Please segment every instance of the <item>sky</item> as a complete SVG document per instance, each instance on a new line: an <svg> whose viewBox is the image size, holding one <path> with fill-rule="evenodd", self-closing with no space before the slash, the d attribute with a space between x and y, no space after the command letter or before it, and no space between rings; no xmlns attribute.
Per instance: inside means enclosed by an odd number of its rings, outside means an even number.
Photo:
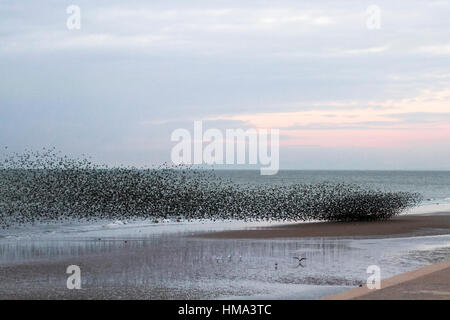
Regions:
<svg viewBox="0 0 450 320"><path fill-rule="evenodd" d="M450 170L450 1L263 1L228 0L156 1L49 1L1 0L0 8L0 145L14 151L52 146L70 155L87 154L97 161L114 165L149 166L169 161L172 147L171 132L178 128L192 130L194 121L202 120L206 128L278 128L280 132L280 164L282 169L426 170ZM80 29L67 29L67 8L70 4L80 7ZM369 6L379 8L379 23L374 27Z"/></svg>

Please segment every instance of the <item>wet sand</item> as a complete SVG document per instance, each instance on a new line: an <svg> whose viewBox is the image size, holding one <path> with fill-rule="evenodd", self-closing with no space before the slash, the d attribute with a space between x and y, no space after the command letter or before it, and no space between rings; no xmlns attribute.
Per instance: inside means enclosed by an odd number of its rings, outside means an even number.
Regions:
<svg viewBox="0 0 450 320"><path fill-rule="evenodd" d="M448 260L395 276L381 281L381 289L377 289L370 290L366 286L353 289L325 298L325 300L349 300L353 299L358 300L450 300L450 260Z"/></svg>
<svg viewBox="0 0 450 320"><path fill-rule="evenodd" d="M283 238L331 237L344 237L397 236L417 236L450 234L450 213L439 213L441 214L399 216L386 221L356 222L322 222L291 224L256 228L252 229L217 232L201 234L199 237L207 238L228 239L260 239Z"/></svg>
<svg viewBox="0 0 450 320"><path fill-rule="evenodd" d="M380 265L383 279L441 261L450 259L450 215L433 215L426 216L407 216L384 222L354 223L318 223L271 226L244 226L253 230L234 231L201 224L164 227L143 225L129 226L103 226L99 228L81 228L55 229L56 233L31 234L20 238L3 238L0 243L0 299L227 299L320 299L364 284L367 278L367 265ZM68 290L66 268L70 265L77 265L81 267L82 290ZM249 239L230 238L206 239L211 235L244 233ZM407 238L392 236L396 231L400 234L446 234L441 236ZM416 292L433 291L445 296L448 287L432 287L422 290L419 282ZM302 256L308 260L300 267L292 256ZM368 230L376 231L385 237L366 237L371 234ZM261 238L255 240L247 235L257 231ZM284 235L275 240L274 233ZM423 278L426 284L434 279ZM349 234L353 237L336 237Z"/></svg>

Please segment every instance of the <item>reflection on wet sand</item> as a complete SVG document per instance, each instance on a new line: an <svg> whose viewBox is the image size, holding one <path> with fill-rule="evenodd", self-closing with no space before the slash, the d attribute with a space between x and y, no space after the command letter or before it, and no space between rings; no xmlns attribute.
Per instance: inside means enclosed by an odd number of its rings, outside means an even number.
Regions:
<svg viewBox="0 0 450 320"><path fill-rule="evenodd" d="M380 265L383 278L444 259L449 256L450 236L383 239L338 239L324 238L247 240L227 239L208 239L189 237L184 234L163 234L134 237L116 237L38 240L13 240L0 242L0 298L62 298L66 297L89 298L143 298L147 299L248 297L281 298L319 298L365 283L367 278L366 270L369 265ZM76 292L66 289L66 267L72 264L80 266L82 275L82 289ZM300 268L294 256L306 257Z"/></svg>

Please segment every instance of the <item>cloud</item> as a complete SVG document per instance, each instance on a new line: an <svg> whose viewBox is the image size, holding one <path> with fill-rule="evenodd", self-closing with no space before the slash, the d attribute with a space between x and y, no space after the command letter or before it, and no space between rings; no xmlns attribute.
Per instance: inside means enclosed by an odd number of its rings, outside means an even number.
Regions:
<svg viewBox="0 0 450 320"><path fill-rule="evenodd" d="M52 24L41 24L36 18L20 19L16 14L5 27L6 36L1 38L0 52L7 53L50 51L70 48L79 50L97 48L103 51L108 48L134 50L144 50L151 49L156 51L181 50L200 54L212 50L217 53L236 49L236 37L248 37L254 44L260 42L258 38L267 35L267 32L279 35L284 38L307 33L334 24L334 19L330 16L322 14L322 10L303 10L292 8L248 8L242 7L226 8L202 8L195 9L154 7L147 5L136 6L132 4L125 6L96 6L86 3L81 6L82 30L74 31L67 30L64 23L67 17L63 7L45 8L50 16L56 16ZM27 16L29 12L21 12ZM13 27L20 24L19 29ZM244 47L250 48L243 43Z"/></svg>
<svg viewBox="0 0 450 320"><path fill-rule="evenodd" d="M385 46L372 47L368 48L356 49L343 50L336 52L339 54L355 55L364 54L368 54L381 53L386 51L389 50L389 45L385 45Z"/></svg>
<svg viewBox="0 0 450 320"><path fill-rule="evenodd" d="M433 55L450 55L450 44L444 44L446 45L441 45L423 46L418 48L418 50L419 52L428 54Z"/></svg>
<svg viewBox="0 0 450 320"><path fill-rule="evenodd" d="M360 109L354 107L359 104L355 102L349 102L350 108L311 110L288 112L241 114L226 116L220 116L212 119L243 121L248 125L259 128L281 128L281 134L290 137L284 143L290 145L351 146L404 146L410 144L421 144L450 139L450 90L436 91L424 91L418 96L411 98L396 100L359 102ZM342 106L343 102L335 102L334 105ZM382 108L374 108L370 106L377 106Z"/></svg>
<svg viewBox="0 0 450 320"><path fill-rule="evenodd" d="M344 1L301 2L290 0L276 1L180 1L76 1L81 8L81 30L67 30L67 3L54 0L24 3L13 0L5 0L0 2L0 136L6 144L20 146L45 146L57 144L73 151L92 152L103 158L145 159L145 154L159 155L170 154L168 141L172 127L189 125L193 120L210 119L206 123L219 128L261 126L282 127L283 143L289 144L293 159L298 158L297 147L303 144L331 147L334 143L337 149L355 145L362 149L379 147L384 143L399 148L415 144L446 145L450 96L450 67L449 56L450 22L446 2L409 1L408 8L391 1L377 1L382 17L381 29L367 30L367 3ZM393 154L385 149L383 157L388 158Z"/></svg>
<svg viewBox="0 0 450 320"><path fill-rule="evenodd" d="M296 125L303 125L318 124L333 125L337 127L368 122L389 122L395 125L399 122L398 117L403 117L408 114L423 115L425 109L428 116L435 115L436 120L441 120L448 121L441 116L449 114L450 96L450 89L439 91L423 91L420 95L410 98L397 100L375 101L358 101L341 102L339 101L324 103L328 108L317 110L309 110L289 112L241 114L226 116L219 116L212 119L220 119L239 120L244 121L256 127L275 127L284 128ZM334 108L337 106L341 108Z"/></svg>

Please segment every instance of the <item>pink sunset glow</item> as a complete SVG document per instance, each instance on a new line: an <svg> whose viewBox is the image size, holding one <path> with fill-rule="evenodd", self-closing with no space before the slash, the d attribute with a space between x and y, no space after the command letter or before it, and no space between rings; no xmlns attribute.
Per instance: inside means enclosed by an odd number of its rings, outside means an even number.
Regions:
<svg viewBox="0 0 450 320"><path fill-rule="evenodd" d="M450 107L450 89L436 92L425 91L416 97L394 101L393 100L376 102L330 102L321 104L325 109L289 112L269 113L239 114L214 118L214 120L229 120L242 121L250 126L258 128L279 128L282 138L281 145L290 146L298 146L349 147L403 147L441 142L450 139L450 125L449 118L445 116ZM313 102L311 106L318 106Z"/></svg>

